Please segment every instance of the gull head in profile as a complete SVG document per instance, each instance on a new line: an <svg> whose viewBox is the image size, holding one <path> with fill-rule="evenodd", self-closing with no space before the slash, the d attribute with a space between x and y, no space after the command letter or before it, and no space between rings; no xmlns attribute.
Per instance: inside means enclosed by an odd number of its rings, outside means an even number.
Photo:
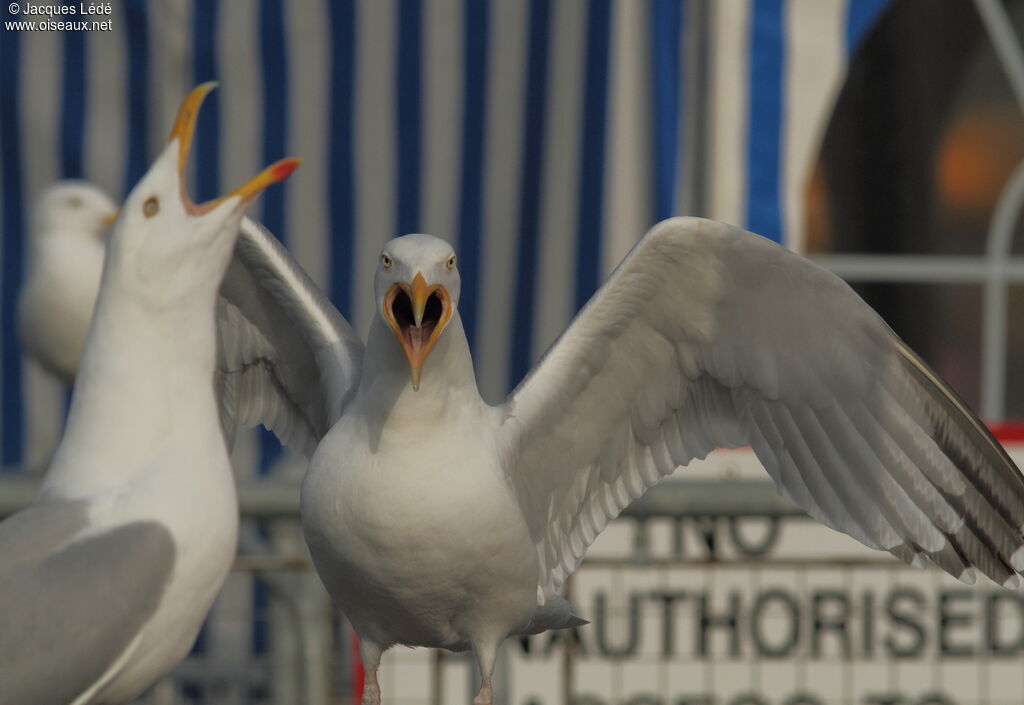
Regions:
<svg viewBox="0 0 1024 705"><path fill-rule="evenodd" d="M375 276L374 291L380 314L394 333L408 361L413 389L418 391L424 362L449 323L457 308L460 290L460 278L456 263L456 256L450 244L438 238L423 234L411 234L391 240L382 251Z"/></svg>
<svg viewBox="0 0 1024 705"><path fill-rule="evenodd" d="M171 304L195 289L217 288L229 263L241 220L248 205L265 188L288 177L301 162L291 158L278 161L232 192L201 204L194 203L188 195L185 182L186 168L199 110L205 96L217 86L211 81L195 88L182 104L171 132L167 147L128 196L118 217L110 247L111 268L121 273L134 273L127 285L157 305Z"/></svg>
<svg viewBox="0 0 1024 705"><path fill-rule="evenodd" d="M118 212L115 204L101 189L86 181L73 180L55 182L43 192L37 200L33 215L34 235L42 237L57 232L79 232L101 242L107 229L115 220Z"/></svg>

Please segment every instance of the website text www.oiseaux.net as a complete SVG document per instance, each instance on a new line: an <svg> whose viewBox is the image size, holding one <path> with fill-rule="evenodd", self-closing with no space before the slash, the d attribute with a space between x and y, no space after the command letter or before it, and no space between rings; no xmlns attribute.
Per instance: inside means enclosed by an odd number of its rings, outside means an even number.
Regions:
<svg viewBox="0 0 1024 705"><path fill-rule="evenodd" d="M84 2L76 4L46 5L34 4L23 2L8 3L8 12L12 17L28 18L5 20L3 29L11 31L108 31L112 29L112 20L108 18L112 13L111 3L105 2ZM106 15L108 19L98 19Z"/></svg>

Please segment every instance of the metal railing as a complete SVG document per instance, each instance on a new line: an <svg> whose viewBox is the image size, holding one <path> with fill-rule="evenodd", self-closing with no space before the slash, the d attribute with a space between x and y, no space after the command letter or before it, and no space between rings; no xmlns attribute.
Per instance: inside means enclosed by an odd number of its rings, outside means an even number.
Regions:
<svg viewBox="0 0 1024 705"><path fill-rule="evenodd" d="M220 658L209 651L191 656L141 701L147 705L180 705L182 683L207 693L202 701L228 705L256 702L278 705L331 705L345 701L351 686L351 647L332 611L329 599L316 575L302 539L299 520L299 483L293 480L239 478L237 485L243 529L233 572L257 579L266 586L267 607L257 621L265 620L271 636L265 653ZM770 481L750 481L693 480L663 482L627 508L619 521L635 521L638 527L633 558L589 558L586 566L628 568L643 562L649 566L666 565L666 560L648 556L645 528L648 521L671 517L681 535L683 520L703 521L712 518L765 517L773 518L805 516L802 511L779 496ZM32 501L42 473L0 472L0 519L13 513ZM504 674L499 674L495 705L503 705ZM459 663L459 657L448 656L436 657L437 676L444 662ZM441 702L442 690L434 686L432 702ZM237 614L237 621L251 621L250 614ZM215 607L212 631L216 632L218 617ZM253 529L256 521L264 528L261 533ZM572 665L571 652L567 652L566 663ZM475 678L475 668L468 668L470 678Z"/></svg>
<svg viewBox="0 0 1024 705"><path fill-rule="evenodd" d="M730 669L756 673L787 669L805 675L812 705L862 705L849 658L806 653L809 636L780 638L772 634L770 609L801 610L793 630L812 628L806 615L823 599L843 606L850 620L862 620L855 610L865 609L856 590L837 602L836 589L823 589L808 577L828 571L878 584L876 613L900 608L899 600L924 600L942 606L949 597L951 629L963 629L958 603L968 597L981 605L999 589L962 589L936 570L926 574L906 568L886 554L866 551L810 554L777 550L793 532L818 531L834 540L838 535L801 518L804 513L777 495L769 480L668 479L628 508L608 531L618 535L618 549L596 546L564 590L593 623L578 633L583 641L547 635L531 638L532 652L513 638L503 647L495 680L497 705L571 703L576 705L670 703L680 700L670 681L680 669L700 675L706 705L789 703L752 692L747 699L720 694L719 674ZM247 527L226 593L213 613L210 631L214 641L225 625L249 628L253 620L250 579L265 583L267 602L261 614L271 635L263 651L254 654L247 639L235 640L233 650L208 643L205 653L194 654L140 701L146 705L184 705L187 701L228 705L338 705L351 702L352 651L349 631L337 618L307 556L298 524L298 483L272 479L240 479L238 486L243 520ZM406 705L468 702L475 687L476 666L466 656L397 650L385 685L390 703ZM922 693L942 691L941 660L922 651L916 663L933 666L937 674L912 685L897 675L888 676L890 691L914 695L906 704L962 705L966 702L1000 705L1011 703L996 686L968 701L947 694L931 703ZM35 477L0 474L0 516L15 511L33 496ZM821 662L846 674L834 694L814 685L814 671ZM689 639L670 636L683 608L708 614L706 626L689 620ZM532 669L554 667L543 695L529 696ZM1007 663L1006 654L977 654L978 672ZM595 663L614 672L607 690L590 679ZM641 689L628 674L638 669L661 675ZM989 640L1024 652L1009 629ZM899 582L919 577L934 587L916 593ZM789 639L802 645L782 662L773 654L789 648ZM709 640L706 653L693 652L692 635ZM823 610L822 640L834 639L828 625L829 611ZM735 639L742 640L741 659L728 650ZM415 687L403 682L412 671L420 674ZM1024 684L1024 663L1016 659L1021 680ZM183 698L183 687L193 691L191 698ZM1008 597L1019 602L1024 616L1024 598Z"/></svg>

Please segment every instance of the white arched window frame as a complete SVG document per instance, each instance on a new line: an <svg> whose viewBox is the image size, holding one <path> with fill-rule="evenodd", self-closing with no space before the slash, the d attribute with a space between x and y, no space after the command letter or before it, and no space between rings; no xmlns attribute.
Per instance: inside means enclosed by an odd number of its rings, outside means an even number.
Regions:
<svg viewBox="0 0 1024 705"><path fill-rule="evenodd" d="M945 285L954 284L970 284L983 286L981 360L981 416L988 421L1003 421L1006 415L1006 399L1009 286L1024 283L1024 256L1011 256L1014 235L1024 206L1024 163L1020 163L1004 186L990 220L984 255L885 255L839 254L816 256L815 261L850 282L862 283L923 284ZM998 0L973 0L1019 105L1024 113L1024 51L1004 8Z"/></svg>

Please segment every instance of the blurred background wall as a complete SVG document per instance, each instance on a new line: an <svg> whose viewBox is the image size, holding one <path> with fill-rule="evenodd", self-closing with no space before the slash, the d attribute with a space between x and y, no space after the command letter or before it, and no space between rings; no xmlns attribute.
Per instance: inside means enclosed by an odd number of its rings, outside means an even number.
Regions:
<svg viewBox="0 0 1024 705"><path fill-rule="evenodd" d="M2 143L2 296L0 300L0 451L4 466L43 461L63 415L64 395L22 360L12 324L33 200L42 188L58 178L87 178L122 199L163 145L179 101L197 82L220 81L201 118L190 187L196 200L222 194L274 159L291 154L306 161L294 178L259 199L253 212L282 240L360 332L366 329L372 311L370 277L383 242L396 235L418 231L444 236L457 245L464 282L462 310L485 396L496 401L524 374L637 239L656 221L674 214L701 214L738 224L799 250L804 248L804 183L846 66L862 38L889 3L879 0L265 0L246 2L217 0L114 0L109 32L2 31L0 39L0 139ZM276 457L268 440L263 464Z"/></svg>

